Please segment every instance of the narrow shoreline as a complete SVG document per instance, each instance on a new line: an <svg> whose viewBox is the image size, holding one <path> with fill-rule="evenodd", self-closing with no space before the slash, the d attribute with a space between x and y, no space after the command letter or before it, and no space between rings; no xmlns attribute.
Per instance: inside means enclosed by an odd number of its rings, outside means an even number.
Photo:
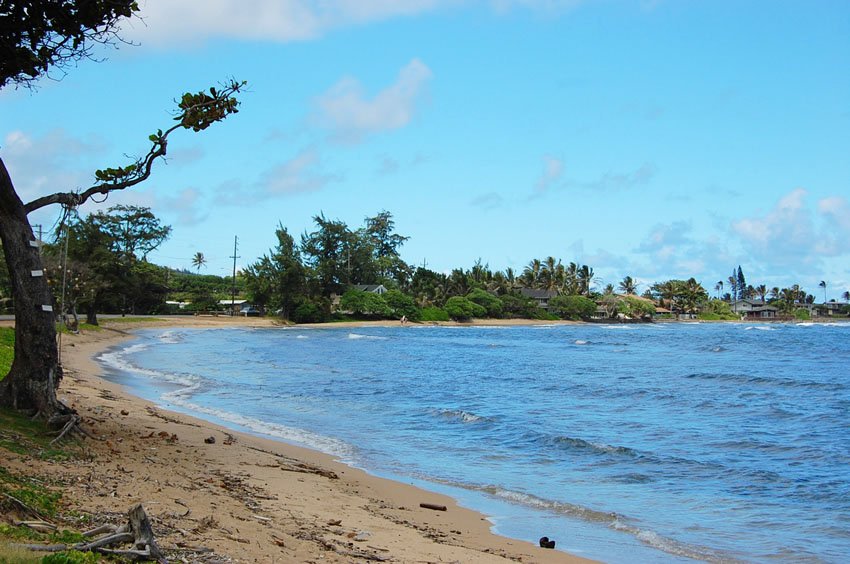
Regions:
<svg viewBox="0 0 850 564"><path fill-rule="evenodd" d="M105 380L95 357L107 348L134 337L132 331L145 328L228 327L273 327L272 321L254 318L177 318L130 324L111 319L103 330L63 336L62 357L65 374L58 395L82 415L86 426L102 440L84 442L94 455L91 461L71 467L23 458L11 461L12 468L47 475L59 473L69 508L100 515L124 514L134 503L143 503L153 517L162 548L191 553L192 549L210 549L233 562L350 562L354 561L437 562L591 562L560 550L547 550L528 542L496 535L484 514L458 506L454 499L344 465L323 453L277 441L240 433L205 420L161 409L152 403L129 394L123 386ZM326 328L348 328L398 323L360 322L312 326ZM419 507L423 503L447 507L446 512ZM560 547L570 547L569 539L557 539Z"/></svg>

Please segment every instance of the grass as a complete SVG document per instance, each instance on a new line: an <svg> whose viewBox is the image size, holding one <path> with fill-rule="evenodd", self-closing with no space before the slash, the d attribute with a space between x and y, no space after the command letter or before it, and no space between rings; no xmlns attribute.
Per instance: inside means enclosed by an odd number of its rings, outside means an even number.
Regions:
<svg viewBox="0 0 850 564"><path fill-rule="evenodd" d="M43 422L35 421L16 411L7 409L0 409L0 448L21 455L28 455L44 460L62 461L78 459L82 456L81 443L71 440L66 440L59 445L49 445L55 436L49 433ZM0 472L4 469L0 468Z"/></svg>
<svg viewBox="0 0 850 564"><path fill-rule="evenodd" d="M3 450L26 457L56 460L71 460L80 459L83 453L79 443L66 441L57 447L49 446L54 434L49 433L42 422L34 421L23 415L11 410L0 409L0 459L9 457ZM9 498L17 500L37 513L46 520L54 522L66 520L68 515L59 515L63 491L55 485L49 476L37 476L28 471L24 474L17 474L5 466L0 465L0 515L13 513L19 506ZM12 543L39 543L72 545L85 540L79 532L63 529L50 533L41 533L26 527L4 523L0 519L0 563L67 563L84 564L100 562L101 558L90 553L61 552L49 556L15 548Z"/></svg>
<svg viewBox="0 0 850 564"><path fill-rule="evenodd" d="M14 356L14 343L15 337L14 332L14 328L8 327L0 327L0 381L7 375L11 367Z"/></svg>

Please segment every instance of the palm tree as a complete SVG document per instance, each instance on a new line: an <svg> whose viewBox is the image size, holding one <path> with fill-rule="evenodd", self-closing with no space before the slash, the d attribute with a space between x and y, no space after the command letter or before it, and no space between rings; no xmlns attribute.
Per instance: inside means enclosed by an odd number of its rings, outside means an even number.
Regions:
<svg viewBox="0 0 850 564"><path fill-rule="evenodd" d="M202 266L206 266L207 262L206 258L202 252L196 252L192 259L192 264L198 272Z"/></svg>
<svg viewBox="0 0 850 564"><path fill-rule="evenodd" d="M635 295L638 284L631 276L626 276L619 284L618 286L621 291L628 295Z"/></svg>
<svg viewBox="0 0 850 564"><path fill-rule="evenodd" d="M760 284L754 288L756 294L762 302L766 302L766 297L768 292L765 284Z"/></svg>
<svg viewBox="0 0 850 564"><path fill-rule="evenodd" d="M717 282L715 286L715 290L717 291L717 296L719 300L724 286L724 282L721 280Z"/></svg>
<svg viewBox="0 0 850 564"><path fill-rule="evenodd" d="M524 269L521 278L522 283L528 288L536 288L539 283L542 264L539 259L533 259Z"/></svg>
<svg viewBox="0 0 850 564"><path fill-rule="evenodd" d="M594 270L587 265L582 265L578 273L578 279L580 286L580 293L584 295L590 295L592 284L594 277Z"/></svg>
<svg viewBox="0 0 850 564"><path fill-rule="evenodd" d="M772 301L774 301L779 300L781 296L781 292L779 288L780 287L772 287L770 291L770 296Z"/></svg>
<svg viewBox="0 0 850 564"><path fill-rule="evenodd" d="M842 295L842 299L846 302L850 302L850 291L845 291Z"/></svg>
<svg viewBox="0 0 850 564"><path fill-rule="evenodd" d="M823 281L823 280L819 283L819 287L823 288L824 290L824 303L828 302L827 301L827 296L826 291L827 285L826 281Z"/></svg>

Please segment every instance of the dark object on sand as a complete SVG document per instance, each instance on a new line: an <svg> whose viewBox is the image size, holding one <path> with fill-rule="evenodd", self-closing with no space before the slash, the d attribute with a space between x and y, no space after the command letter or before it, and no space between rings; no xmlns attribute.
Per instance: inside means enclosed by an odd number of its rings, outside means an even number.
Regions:
<svg viewBox="0 0 850 564"><path fill-rule="evenodd" d="M216 440L214 436L211 436L203 440L207 444L213 444L217 441Z"/></svg>
<svg viewBox="0 0 850 564"><path fill-rule="evenodd" d="M539 543L540 547L550 549L554 549L556 544L556 540L550 540L548 537L544 536L540 538Z"/></svg>
<svg viewBox="0 0 850 564"><path fill-rule="evenodd" d="M447 507L443 505L440 505L428 503L420 503L420 507L437 511L447 511Z"/></svg>

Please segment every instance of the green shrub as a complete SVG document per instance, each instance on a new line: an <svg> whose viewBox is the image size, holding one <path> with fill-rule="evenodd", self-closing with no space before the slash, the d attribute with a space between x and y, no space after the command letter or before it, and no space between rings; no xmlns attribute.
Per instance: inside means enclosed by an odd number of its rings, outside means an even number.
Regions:
<svg viewBox="0 0 850 564"><path fill-rule="evenodd" d="M425 322L436 321L440 322L445 321L450 321L450 315L444 310L437 307L427 307L421 309L419 320Z"/></svg>
<svg viewBox="0 0 850 564"><path fill-rule="evenodd" d="M806 321L811 319L810 313L807 309L799 308L794 311L794 318L801 321Z"/></svg>
<svg viewBox="0 0 850 564"><path fill-rule="evenodd" d="M702 310L698 315L698 319L703 320L736 320L740 318L740 316L732 311L729 303L718 299L712 299L703 306Z"/></svg>
<svg viewBox="0 0 850 564"><path fill-rule="evenodd" d="M385 318L391 316L391 310L382 296L378 294L355 289L350 289L340 298L340 309L344 311L349 311L354 315L360 317L365 316Z"/></svg>
<svg viewBox="0 0 850 564"><path fill-rule="evenodd" d="M297 306L292 316L292 320L297 323L319 323L327 321L330 317L329 313L329 309L324 302L312 301L308 300L303 302Z"/></svg>
<svg viewBox="0 0 850 564"><path fill-rule="evenodd" d="M503 303L499 298L480 288L477 288L470 291L467 295L467 299L484 308L488 317L495 318L501 318L503 311Z"/></svg>
<svg viewBox="0 0 850 564"><path fill-rule="evenodd" d="M417 321L421 319L421 313L419 308L417 307L413 298L405 294L398 290L389 290L383 297L394 318L406 317L409 321Z"/></svg>
<svg viewBox="0 0 850 564"><path fill-rule="evenodd" d="M575 296L557 296L549 300L549 311L554 314L564 319L578 320L583 319L590 319L595 312L597 307L595 302L583 296L573 295Z"/></svg>
<svg viewBox="0 0 850 564"><path fill-rule="evenodd" d="M485 308L475 303L464 297L458 296L453 296L447 300L444 309L453 320L460 321L465 321L473 318L486 316L487 312Z"/></svg>

